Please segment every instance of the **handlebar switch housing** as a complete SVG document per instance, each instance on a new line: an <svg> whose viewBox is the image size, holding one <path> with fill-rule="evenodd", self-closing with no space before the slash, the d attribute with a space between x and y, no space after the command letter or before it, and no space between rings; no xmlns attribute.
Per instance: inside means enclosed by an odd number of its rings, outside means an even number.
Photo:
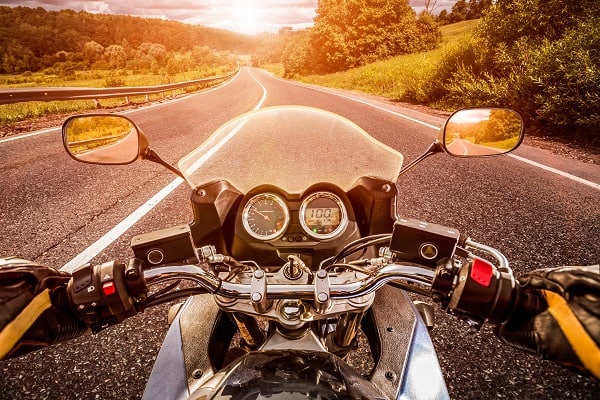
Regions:
<svg viewBox="0 0 600 400"><path fill-rule="evenodd" d="M487 261L477 257L473 257L468 263L450 273L449 265L439 265L436 276L432 285L432 291L441 299L442 305L450 313L466 319L474 328L480 328L485 321L494 324L500 324L506 321L513 310L518 290L516 282L512 274L503 272ZM445 291L447 296L442 296Z"/></svg>
<svg viewBox="0 0 600 400"><path fill-rule="evenodd" d="M451 258L456 250L460 234L456 229L446 227L409 218L398 218L394 225L390 247L395 259L400 259L413 262L433 268L442 260Z"/></svg>
<svg viewBox="0 0 600 400"><path fill-rule="evenodd" d="M74 310L81 319L96 333L109 326L121 322L126 318L137 314L138 306L136 299L145 298L146 288L141 268L141 263L138 259L137 262L129 262L127 266L123 263L116 261L112 261L93 266L87 264L74 271L67 290Z"/></svg>

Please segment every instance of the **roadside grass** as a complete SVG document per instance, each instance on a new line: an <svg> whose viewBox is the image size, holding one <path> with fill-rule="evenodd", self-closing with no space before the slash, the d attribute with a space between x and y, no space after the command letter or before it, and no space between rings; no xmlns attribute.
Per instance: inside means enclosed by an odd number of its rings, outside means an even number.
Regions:
<svg viewBox="0 0 600 400"><path fill-rule="evenodd" d="M482 146L488 146L492 148L507 150L513 149L517 143L517 138L513 138L509 139L506 139L506 140L487 143L481 143Z"/></svg>
<svg viewBox="0 0 600 400"><path fill-rule="evenodd" d="M69 75L59 75L54 73L50 70L45 72L28 72L21 74L0 74L0 88L54 87L94 87L96 88L107 87L109 83L122 83L118 86L151 86L189 80L200 79L221 74L226 73L227 69L222 67L207 69L196 69L171 75L148 73L136 73L122 69L112 70L76 71Z"/></svg>
<svg viewBox="0 0 600 400"><path fill-rule="evenodd" d="M93 87L98 88L120 86L153 86L205 78L228 73L225 68L218 67L211 69L201 69L183 72L172 75L150 74L135 74L129 71L77 71L72 75L64 77L53 74L35 73L28 73L17 75L0 75L0 88L64 87ZM207 85L199 85L196 87L171 91L161 94L155 94L147 96L132 96L127 99L122 97L102 99L97 102L89 100L38 102L28 102L0 105L0 126L6 126L17 122L49 115L88 111L98 108L112 108L128 104L140 104L149 101L155 101L204 87Z"/></svg>
<svg viewBox="0 0 600 400"><path fill-rule="evenodd" d="M269 64L261 65L261 68L270 72L279 77L283 77L285 70L282 63L277 63L275 64Z"/></svg>
<svg viewBox="0 0 600 400"><path fill-rule="evenodd" d="M444 55L454 49L469 38L478 20L471 20L440 27L443 36L441 45L436 49L430 51L399 56L341 72L324 75L298 76L294 78L302 82L343 89L353 90L386 97L392 100L425 103L430 102L427 96L428 88ZM279 76L283 76L284 70L281 64L264 65L263 68Z"/></svg>
<svg viewBox="0 0 600 400"><path fill-rule="evenodd" d="M56 101L44 102L40 101L0 105L0 126L10 125L10 124L34 118L40 118L49 115L72 113L95 110L93 109L109 109L119 107L125 105L133 105L156 101L175 96L175 95L188 92L183 89L173 91L169 91L169 95L155 94L147 96L130 96L128 99L121 97L102 99L97 102L89 100Z"/></svg>

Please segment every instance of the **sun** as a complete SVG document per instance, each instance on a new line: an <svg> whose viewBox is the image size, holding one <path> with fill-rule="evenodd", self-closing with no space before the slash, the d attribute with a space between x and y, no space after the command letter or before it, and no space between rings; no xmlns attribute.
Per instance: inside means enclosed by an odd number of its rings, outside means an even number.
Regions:
<svg viewBox="0 0 600 400"><path fill-rule="evenodd" d="M233 3L231 12L233 23L236 24L236 30L246 33L252 34L261 32L267 30L267 13L268 9L259 1L238 1Z"/></svg>

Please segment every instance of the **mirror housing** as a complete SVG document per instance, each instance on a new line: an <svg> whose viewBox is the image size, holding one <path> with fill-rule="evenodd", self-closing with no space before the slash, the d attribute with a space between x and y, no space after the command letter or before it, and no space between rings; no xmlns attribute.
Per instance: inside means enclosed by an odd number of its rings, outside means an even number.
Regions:
<svg viewBox="0 0 600 400"><path fill-rule="evenodd" d="M455 112L448 118L442 129L439 142L446 153L458 157L478 157L493 156L507 153L517 148L522 143L524 123L521 115L514 110L503 108L466 108Z"/></svg>
<svg viewBox="0 0 600 400"><path fill-rule="evenodd" d="M162 159L149 145L148 139L134 122L125 116L113 114L89 114L70 117L63 124L62 130L63 144L68 154L77 161L94 164L111 165L121 165L131 163L139 159L143 159L158 163L162 165L180 177L185 179L183 175L178 169Z"/></svg>
<svg viewBox="0 0 600 400"><path fill-rule="evenodd" d="M148 141L134 122L124 116L111 114L92 114L69 117L63 124L62 129L63 144L68 154L76 160L87 163L109 165L120 165L132 163L143 155L148 147Z"/></svg>

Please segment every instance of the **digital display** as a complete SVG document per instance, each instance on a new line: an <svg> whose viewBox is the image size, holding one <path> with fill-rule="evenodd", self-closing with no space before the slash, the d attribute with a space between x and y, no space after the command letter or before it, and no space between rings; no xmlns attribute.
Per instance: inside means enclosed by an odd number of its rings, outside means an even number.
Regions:
<svg viewBox="0 0 600 400"><path fill-rule="evenodd" d="M317 207L319 208L307 208L306 210L304 219L306 224L312 232L319 234L325 234L333 232L340 224L340 219L341 215L340 210L337 206L333 208Z"/></svg>
<svg viewBox="0 0 600 400"><path fill-rule="evenodd" d="M303 229L306 233L314 238L322 240L333 239L342 233L348 224L348 217L342 200L336 195L330 192L323 191L313 193L305 198L302 203L300 210L300 223Z"/></svg>

